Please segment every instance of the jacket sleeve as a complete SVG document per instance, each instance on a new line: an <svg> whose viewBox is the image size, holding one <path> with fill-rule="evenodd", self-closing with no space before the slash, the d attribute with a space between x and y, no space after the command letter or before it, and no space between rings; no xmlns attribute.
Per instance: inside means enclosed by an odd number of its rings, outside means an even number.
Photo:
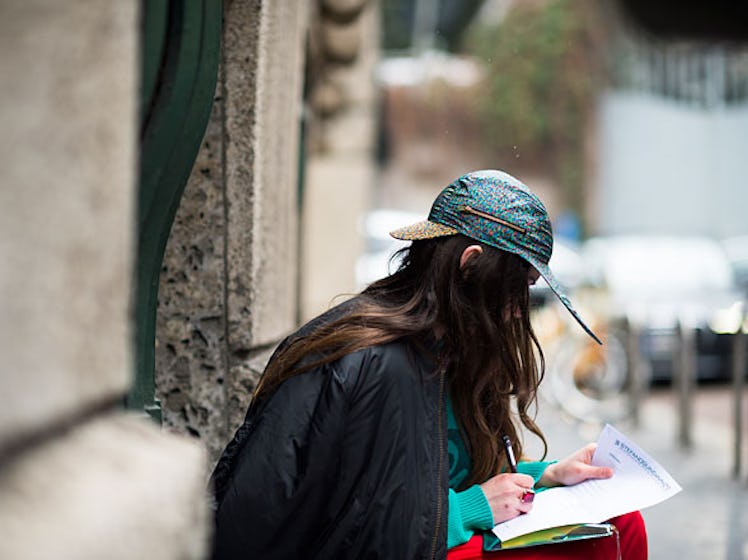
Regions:
<svg viewBox="0 0 748 560"><path fill-rule="evenodd" d="M217 506L214 542L214 558L277 558L304 557L332 520L327 517L325 503L330 488L334 486L338 473L339 446L345 423L346 395L342 383L325 365L317 369L286 380L251 419L251 433L238 454L221 501ZM283 537L293 533L293 540Z"/></svg>

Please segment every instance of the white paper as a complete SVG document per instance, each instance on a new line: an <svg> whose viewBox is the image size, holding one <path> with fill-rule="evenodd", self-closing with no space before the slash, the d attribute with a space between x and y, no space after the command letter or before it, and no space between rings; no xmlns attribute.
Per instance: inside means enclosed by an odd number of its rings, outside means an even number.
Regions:
<svg viewBox="0 0 748 560"><path fill-rule="evenodd" d="M592 461L593 465L608 466L614 469L614 475L608 479L589 480L574 486L552 488L536 494L532 510L515 518L496 525L493 531L502 542L524 534L552 527L580 523L598 523L617 516L654 505L667 499L681 491L681 487L669 473L634 443L610 425L606 425L600 435Z"/></svg>

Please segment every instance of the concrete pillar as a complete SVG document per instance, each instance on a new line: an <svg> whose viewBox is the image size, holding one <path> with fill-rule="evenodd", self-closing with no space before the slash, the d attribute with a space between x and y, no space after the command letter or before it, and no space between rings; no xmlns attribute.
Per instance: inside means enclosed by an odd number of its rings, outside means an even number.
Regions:
<svg viewBox="0 0 748 560"><path fill-rule="evenodd" d="M298 307L298 179L305 34L309 18L309 6L295 0L235 0L224 2L223 52L214 107L205 137L178 210L167 247L161 277L157 325L156 380L166 425L201 438L214 460L242 420L257 379L273 346L296 326Z"/></svg>
<svg viewBox="0 0 748 560"><path fill-rule="evenodd" d="M696 343L697 331L692 322L680 321L678 325L678 343L676 347L674 363L676 367L674 380L678 397L678 442L683 449L689 449L693 447L693 397L696 386L697 366Z"/></svg>
<svg viewBox="0 0 748 560"><path fill-rule="evenodd" d="M319 73L315 75L311 93L308 156L305 178L304 211L301 240L302 260L302 319L309 319L338 301L337 296L347 297L356 291L355 262L363 247L363 241L358 228L360 219L371 203L370 198L375 177L375 161L377 92L373 78L374 70L378 55L378 3L371 1L362 6L357 2L353 17L343 19L344 24L322 19L312 31L310 41ZM320 94L329 91L339 92L340 99L330 111L324 100L330 97ZM338 9L343 17L345 5L350 3L323 2L327 10Z"/></svg>
<svg viewBox="0 0 748 560"><path fill-rule="evenodd" d="M129 293L133 261L136 127L136 12L131 3L107 2L92 10L87 2L55 3L15 0L0 4L0 122L4 123L0 140L0 213L0 353L3 369L0 414L0 443L24 438L56 422L119 397L129 386L131 367Z"/></svg>
<svg viewBox="0 0 748 560"><path fill-rule="evenodd" d="M10 0L0 3L0 183L0 351L0 558L200 558L207 552L207 504L204 496L205 458L201 449L185 439L166 435L147 420L122 412L121 404L132 380L132 331L130 307L134 261L138 77L138 3L115 0L51 2L40 0Z"/></svg>
<svg viewBox="0 0 748 560"><path fill-rule="evenodd" d="M743 415L743 399L746 371L746 334L742 330L742 323L733 336L732 345L732 357L731 364L733 400L733 478L740 478L743 465L744 434L745 430Z"/></svg>

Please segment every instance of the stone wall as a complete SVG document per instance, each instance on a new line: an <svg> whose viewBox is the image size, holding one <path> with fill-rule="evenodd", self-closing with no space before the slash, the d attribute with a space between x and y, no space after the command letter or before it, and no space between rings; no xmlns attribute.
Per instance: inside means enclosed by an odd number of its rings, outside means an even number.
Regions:
<svg viewBox="0 0 748 560"><path fill-rule="evenodd" d="M186 439L165 434L146 419L123 412L121 404L132 381L131 281L134 262L137 122L138 40L138 2L10 0L0 3L0 118L4 129L0 140L0 346L3 361L0 379L0 558L201 558L207 550L208 527L204 491L207 461L202 449Z"/></svg>
<svg viewBox="0 0 748 560"><path fill-rule="evenodd" d="M298 306L298 178L305 36L310 13L306 3L293 0L228 0L224 2L223 50L213 114L175 219L161 273L157 327L156 370L157 393L162 402L165 424L177 431L200 438L214 460L242 420L254 385L275 343L296 325Z"/></svg>

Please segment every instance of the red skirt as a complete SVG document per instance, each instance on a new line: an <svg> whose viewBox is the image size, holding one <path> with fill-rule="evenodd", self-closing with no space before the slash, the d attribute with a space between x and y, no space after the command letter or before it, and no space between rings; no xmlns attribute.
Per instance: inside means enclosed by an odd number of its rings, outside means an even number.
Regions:
<svg viewBox="0 0 748 560"><path fill-rule="evenodd" d="M618 530L618 536L616 536L510 550L488 552L483 550L483 538L479 535L474 536L466 543L448 550L447 560L548 560L562 560L583 558L587 560L646 560L648 552L646 530L643 520L639 512L634 512L609 520Z"/></svg>

